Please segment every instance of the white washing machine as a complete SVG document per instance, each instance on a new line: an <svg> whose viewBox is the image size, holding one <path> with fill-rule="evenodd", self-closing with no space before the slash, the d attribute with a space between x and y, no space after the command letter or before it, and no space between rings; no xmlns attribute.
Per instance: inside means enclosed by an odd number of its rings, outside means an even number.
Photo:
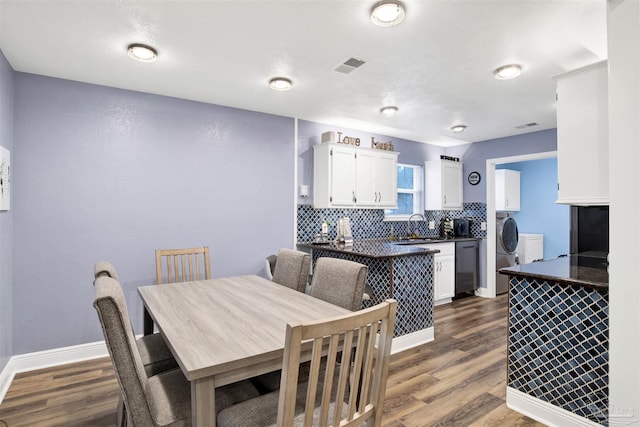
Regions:
<svg viewBox="0 0 640 427"><path fill-rule="evenodd" d="M497 273L499 269L516 265L517 261L516 251L518 244L518 231L517 224L511 213L505 212L498 212L496 218L496 294L506 293L508 289L508 276Z"/></svg>

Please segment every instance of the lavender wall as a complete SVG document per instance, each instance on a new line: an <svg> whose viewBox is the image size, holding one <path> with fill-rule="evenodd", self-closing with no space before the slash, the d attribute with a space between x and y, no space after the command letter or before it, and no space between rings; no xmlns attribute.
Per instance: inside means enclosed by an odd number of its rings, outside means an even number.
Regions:
<svg viewBox="0 0 640 427"><path fill-rule="evenodd" d="M294 119L20 73L15 73L15 143L12 161L14 170L14 238L13 305L14 355L95 341L103 339L93 306L92 267L101 258L113 262L121 278L135 330L141 332L142 310L136 287L155 283L154 249L208 245L211 250L212 273L216 277L243 274L262 274L265 256L283 247L292 247L294 204L291 194L294 171Z"/></svg>
<svg viewBox="0 0 640 427"><path fill-rule="evenodd" d="M0 372L3 370L13 353L12 340L13 335L12 328L12 298L13 220L13 210L0 211ZM0 50L0 145L10 151L13 158L13 126L14 108L13 104L14 94L14 72ZM15 164L12 158L12 166Z"/></svg>
<svg viewBox="0 0 640 427"><path fill-rule="evenodd" d="M489 140L447 149L447 155L458 157L464 162L463 168L464 184L463 193L465 202L486 202L486 159L506 157L542 152L557 151L557 144L556 129L552 129L515 136ZM472 171L478 171L482 178L478 185L473 186L468 183L467 176Z"/></svg>
<svg viewBox="0 0 640 427"><path fill-rule="evenodd" d="M309 199L298 198L298 204L313 204L313 146L320 143L322 133L329 131L342 132L342 137L347 136L360 138L362 147L371 147L371 137L375 137L375 142L386 142L391 141L394 145L394 151L399 152L398 162L411 164L424 165L424 161L438 159L440 155L445 153L445 148L416 142L352 129L340 128L330 125L300 120L298 126L298 180L300 185L309 185Z"/></svg>

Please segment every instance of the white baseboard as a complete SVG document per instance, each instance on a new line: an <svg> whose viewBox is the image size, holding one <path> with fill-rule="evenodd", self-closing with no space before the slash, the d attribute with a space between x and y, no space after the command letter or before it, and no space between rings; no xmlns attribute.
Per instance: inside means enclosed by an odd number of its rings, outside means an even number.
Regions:
<svg viewBox="0 0 640 427"><path fill-rule="evenodd" d="M104 341L96 342L24 354L12 356L5 367L0 373L0 403L2 402L7 391L14 377L17 373L40 369L102 357L108 356L108 351Z"/></svg>
<svg viewBox="0 0 640 427"><path fill-rule="evenodd" d="M480 297L489 298L495 298L495 295L488 292L490 291L486 288L479 288L475 290L475 295Z"/></svg>
<svg viewBox="0 0 640 427"><path fill-rule="evenodd" d="M550 427L602 427L601 425L566 410L534 397L530 396L511 387L507 387L506 396L506 401L507 407L525 415Z"/></svg>
<svg viewBox="0 0 640 427"><path fill-rule="evenodd" d="M429 328L393 338L392 342L391 355L408 349L422 344L430 342L434 340L434 327L429 327Z"/></svg>

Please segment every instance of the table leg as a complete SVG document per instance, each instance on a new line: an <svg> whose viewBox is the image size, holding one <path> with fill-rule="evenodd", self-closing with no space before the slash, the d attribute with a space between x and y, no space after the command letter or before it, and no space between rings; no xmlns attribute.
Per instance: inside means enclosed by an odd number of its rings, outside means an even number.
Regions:
<svg viewBox="0 0 640 427"><path fill-rule="evenodd" d="M216 423L215 396L215 384L214 377L208 377L191 381L192 417L192 427L215 427Z"/></svg>
<svg viewBox="0 0 640 427"><path fill-rule="evenodd" d="M148 312L146 307L143 307L143 334L146 336L154 333L154 324L153 320Z"/></svg>

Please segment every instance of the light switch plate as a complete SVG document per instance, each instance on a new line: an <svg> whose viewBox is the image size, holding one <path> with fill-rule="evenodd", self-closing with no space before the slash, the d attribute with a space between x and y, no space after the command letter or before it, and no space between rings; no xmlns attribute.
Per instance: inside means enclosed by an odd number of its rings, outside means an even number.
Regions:
<svg viewBox="0 0 640 427"><path fill-rule="evenodd" d="M430 230L434 230L435 228L435 221L429 221L429 225L428 226Z"/></svg>
<svg viewBox="0 0 640 427"><path fill-rule="evenodd" d="M487 229L487 223L484 221L482 221L481 224L481 229L482 231L486 231Z"/></svg>

